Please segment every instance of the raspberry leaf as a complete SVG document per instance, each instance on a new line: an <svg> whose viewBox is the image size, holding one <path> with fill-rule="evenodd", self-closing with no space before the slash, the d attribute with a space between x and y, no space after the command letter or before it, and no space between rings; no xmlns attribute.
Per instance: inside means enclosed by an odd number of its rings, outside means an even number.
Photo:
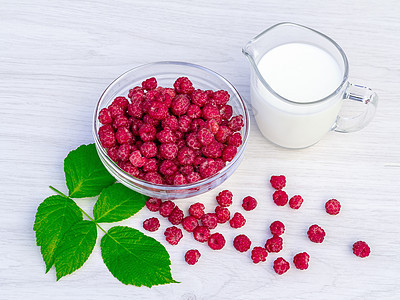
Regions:
<svg viewBox="0 0 400 300"><path fill-rule="evenodd" d="M65 233L74 224L83 220L82 213L80 209L73 200L59 195L55 195L47 198L39 205L35 218L35 221L33 229L36 233L36 239L37 245L41 247L41 251L46 267L46 273L48 272L54 263L55 255L56 250Z"/></svg>
<svg viewBox="0 0 400 300"><path fill-rule="evenodd" d="M123 283L138 286L145 286L150 287L156 285L172 283L177 283L171 276L169 255L164 246L154 239L145 235L139 231L130 227L116 226L110 229L103 237L101 241L101 252L103 260L105 264L114 277Z"/></svg>
<svg viewBox="0 0 400 300"><path fill-rule="evenodd" d="M58 280L64 276L70 274L80 268L86 261L92 252L96 243L97 235L97 231L96 224L91 221L84 220L74 224L66 231L55 252L55 264L57 279Z"/></svg>
<svg viewBox="0 0 400 300"><path fill-rule="evenodd" d="M104 189L101 193L97 201L94 206L93 211L94 218L96 222L103 223L107 223L120 221L126 219L130 217L142 209L148 197L138 193L126 187L120 183L116 183Z"/></svg>
<svg viewBox="0 0 400 300"><path fill-rule="evenodd" d="M88 145L82 145L75 150L71 151L65 159L64 162L64 170L66 179L66 183L69 191L69 196L73 198L96 197L102 190L104 188L115 182L114 178L106 169L99 158L94 144L90 144Z"/></svg>

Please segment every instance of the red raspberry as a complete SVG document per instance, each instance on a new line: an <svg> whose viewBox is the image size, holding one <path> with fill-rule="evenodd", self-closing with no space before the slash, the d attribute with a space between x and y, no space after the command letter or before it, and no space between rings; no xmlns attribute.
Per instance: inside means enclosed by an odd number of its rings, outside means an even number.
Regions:
<svg viewBox="0 0 400 300"><path fill-rule="evenodd" d="M191 104L188 109L186 113L188 117L190 117L192 119L200 118L202 113L201 109L198 105L192 104Z"/></svg>
<svg viewBox="0 0 400 300"><path fill-rule="evenodd" d="M223 248L226 242L224 237L222 234L218 233L214 233L209 237L208 242L209 247L214 250L219 250Z"/></svg>
<svg viewBox="0 0 400 300"><path fill-rule="evenodd" d="M180 77L175 81L174 86L176 93L183 94L191 94L194 90L192 83L187 77Z"/></svg>
<svg viewBox="0 0 400 300"><path fill-rule="evenodd" d="M156 132L157 132L155 127L152 125L148 124L144 124L140 127L139 132L140 138L141 138L143 142L151 141L155 140Z"/></svg>
<svg viewBox="0 0 400 300"><path fill-rule="evenodd" d="M278 257L274 262L274 263L273 267L275 271L278 275L281 275L288 271L290 267L289 263L281 257Z"/></svg>
<svg viewBox="0 0 400 300"><path fill-rule="evenodd" d="M112 117L113 118L117 117L119 115L124 114L124 109L119 105L114 103L109 106L108 105L108 109Z"/></svg>
<svg viewBox="0 0 400 300"><path fill-rule="evenodd" d="M217 165L217 171L221 170L222 169L226 166L226 162L220 158L216 158L218 159L215 159L215 161Z"/></svg>
<svg viewBox="0 0 400 300"><path fill-rule="evenodd" d="M164 96L167 96L168 95L171 99L175 97L176 95L176 93L174 89L170 88L163 88L161 92Z"/></svg>
<svg viewBox="0 0 400 300"><path fill-rule="evenodd" d="M273 188L277 190L280 190L284 188L286 184L286 179L284 175L281 175L277 176L271 176L270 182Z"/></svg>
<svg viewBox="0 0 400 300"><path fill-rule="evenodd" d="M148 103L152 101L156 101L161 97L162 97L160 92L157 90L149 90L145 95L145 102L149 102ZM147 108L145 107L143 107L146 112L147 110Z"/></svg>
<svg viewBox="0 0 400 300"><path fill-rule="evenodd" d="M283 223L279 221L274 221L270 226L270 230L273 235L279 236L283 234L285 230L285 227Z"/></svg>
<svg viewBox="0 0 400 300"><path fill-rule="evenodd" d="M195 157L193 150L187 147L183 147L183 148L179 150L178 155L178 160L181 165L192 165L194 161Z"/></svg>
<svg viewBox="0 0 400 300"><path fill-rule="evenodd" d="M158 172L152 171L148 172L144 175L144 180L155 184L163 184L164 182L161 176Z"/></svg>
<svg viewBox="0 0 400 300"><path fill-rule="evenodd" d="M231 227L234 228L240 228L244 226L246 222L246 221L242 214L238 212L237 211L229 222Z"/></svg>
<svg viewBox="0 0 400 300"><path fill-rule="evenodd" d="M250 211L256 208L257 204L257 203L256 199L250 196L248 196L243 199L242 207L247 211Z"/></svg>
<svg viewBox="0 0 400 300"><path fill-rule="evenodd" d="M186 216L182 221L182 225L185 230L189 232L193 232L196 227L199 226L198 221L195 217L191 216Z"/></svg>
<svg viewBox="0 0 400 300"><path fill-rule="evenodd" d="M128 115L136 118L141 119L143 115L144 112L142 106L142 102L140 101L136 101L138 102L134 102L128 105Z"/></svg>
<svg viewBox="0 0 400 300"><path fill-rule="evenodd" d="M192 165L184 165L179 168L180 173L181 173L186 176L192 173L193 171L194 173L194 169ZM179 157L179 154L178 155Z"/></svg>
<svg viewBox="0 0 400 300"><path fill-rule="evenodd" d="M198 241L203 243L208 241L208 240L210 236L210 231L207 227L203 226L198 226L194 229L193 233L194 239Z"/></svg>
<svg viewBox="0 0 400 300"><path fill-rule="evenodd" d="M293 261L294 264L297 269L304 270L308 268L309 258L310 258L308 254L305 252L301 253L299 253L294 256Z"/></svg>
<svg viewBox="0 0 400 300"><path fill-rule="evenodd" d="M212 229L216 228L217 224L217 217L215 213L205 213L201 218L202 225L208 227L206 228Z"/></svg>
<svg viewBox="0 0 400 300"><path fill-rule="evenodd" d="M162 102L154 101L153 101L150 106L148 110L148 114L153 118L157 120L162 120L166 118L168 114L168 106Z"/></svg>
<svg viewBox="0 0 400 300"><path fill-rule="evenodd" d="M223 118L227 120L231 118L233 114L233 111L232 106L228 105L223 105L220 109L220 113Z"/></svg>
<svg viewBox="0 0 400 300"><path fill-rule="evenodd" d="M273 199L276 205L281 206L283 206L287 204L288 200L288 196L285 192L281 190L276 190L273 195Z"/></svg>
<svg viewBox="0 0 400 300"><path fill-rule="evenodd" d="M191 249L193 250L188 250L185 255L185 260L189 265L193 265L196 264L201 255L199 251L195 249Z"/></svg>
<svg viewBox="0 0 400 300"><path fill-rule="evenodd" d="M159 168L159 172L164 175L169 176L173 175L177 172L178 168L173 161L169 160L163 160L160 165Z"/></svg>
<svg viewBox="0 0 400 300"><path fill-rule="evenodd" d="M232 134L232 131L226 126L220 126L218 131L215 135L215 138L218 142L225 143L227 142L227 138Z"/></svg>
<svg viewBox="0 0 400 300"><path fill-rule="evenodd" d="M115 129L117 129L119 127L124 127L129 128L130 123L128 117L125 115L123 114L116 116L112 124Z"/></svg>
<svg viewBox="0 0 400 300"><path fill-rule="evenodd" d="M178 152L178 146L174 143L163 143L165 144L161 144L159 148L159 152L162 158L172 160L177 156Z"/></svg>
<svg viewBox="0 0 400 300"><path fill-rule="evenodd" d="M169 115L163 120L162 121L162 126L164 129L167 128L171 129L172 131L176 131L178 127L178 120L175 116L171 115Z"/></svg>
<svg viewBox="0 0 400 300"><path fill-rule="evenodd" d="M172 101L171 106L171 111L174 115L179 116L184 115L187 111L190 105L190 100L187 95L179 94L181 95L177 95Z"/></svg>
<svg viewBox="0 0 400 300"><path fill-rule="evenodd" d="M186 142L187 146L194 150L200 149L201 145L197 138L197 134L194 132L190 133L186 136Z"/></svg>
<svg viewBox="0 0 400 300"><path fill-rule="evenodd" d="M144 157L148 158L152 158L152 157L156 156L158 150L156 144L153 142L144 142L141 147L140 150L140 151L143 156Z"/></svg>
<svg viewBox="0 0 400 300"><path fill-rule="evenodd" d="M163 130L157 133L156 136L158 140L162 143L169 143L174 142L176 141L176 137L172 130L168 127Z"/></svg>
<svg viewBox="0 0 400 300"><path fill-rule="evenodd" d="M207 160L205 157L198 155L199 156L196 156L193 164L196 168L196 166L198 167L204 162Z"/></svg>
<svg viewBox="0 0 400 300"><path fill-rule="evenodd" d="M115 136L119 144L127 143L131 143L135 140L133 140L133 135L129 130L128 128L123 127L119 127L116 132Z"/></svg>
<svg viewBox="0 0 400 300"><path fill-rule="evenodd" d="M215 135L219 130L219 126L218 122L214 119L210 119L206 121L204 126L208 129Z"/></svg>
<svg viewBox="0 0 400 300"><path fill-rule="evenodd" d="M229 129L233 131L234 132L238 131L244 126L243 117L242 115L232 117L229 121L228 124Z"/></svg>
<svg viewBox="0 0 400 300"><path fill-rule="evenodd" d="M114 146L114 147L108 149L107 151L107 155L115 162L117 162L119 160L118 153L119 148L118 146Z"/></svg>
<svg viewBox="0 0 400 300"><path fill-rule="evenodd" d="M204 215L204 211L205 207L202 203L193 203L189 208L189 214L197 219L199 219Z"/></svg>
<svg viewBox="0 0 400 300"><path fill-rule="evenodd" d="M325 205L326 212L331 215L336 215L340 212L341 206L340 202L339 201L335 199L330 199L332 200L327 201Z"/></svg>
<svg viewBox="0 0 400 300"><path fill-rule="evenodd" d="M121 147L118 148L117 155L118 159L124 162L129 160L130 155L133 148L134 147L130 144L126 143L119 146Z"/></svg>
<svg viewBox="0 0 400 300"><path fill-rule="evenodd" d="M215 213L217 218L217 222L220 223L226 223L230 218L230 211L225 207L217 206L215 209Z"/></svg>
<svg viewBox="0 0 400 300"><path fill-rule="evenodd" d="M253 263L257 263L266 261L266 257L268 256L268 253L265 248L261 247L254 247L251 254L251 258L253 261Z"/></svg>
<svg viewBox="0 0 400 300"><path fill-rule="evenodd" d="M148 114L145 114L142 119L143 119L144 124L148 124L153 126L156 127L160 124L160 120L156 119L152 117ZM149 108L150 110L150 107Z"/></svg>
<svg viewBox="0 0 400 300"><path fill-rule="evenodd" d="M251 245L251 241L250 240L246 235L242 234L237 236L234 238L233 244L236 250L237 250L240 252L244 252L248 251Z"/></svg>
<svg viewBox="0 0 400 300"><path fill-rule="evenodd" d="M210 143L214 141L214 136L209 129L205 128L201 128L197 133L197 138L200 143L204 146L205 145L209 145Z"/></svg>
<svg viewBox="0 0 400 300"><path fill-rule="evenodd" d="M159 211L161 216L166 217L168 217L172 212L175 207L175 204L171 201L169 200L162 203L161 203Z"/></svg>
<svg viewBox="0 0 400 300"><path fill-rule="evenodd" d="M225 161L232 161L235 156L236 156L237 152L237 147L228 145L228 146L225 147L222 153L222 159Z"/></svg>
<svg viewBox="0 0 400 300"><path fill-rule="evenodd" d="M281 237L274 235L274 236L266 241L265 247L268 252L276 252L274 253L280 252L283 248L283 240Z"/></svg>
<svg viewBox="0 0 400 300"><path fill-rule="evenodd" d="M159 210L162 202L162 200L157 198L151 197L146 202L146 206L150 211L155 212Z"/></svg>
<svg viewBox="0 0 400 300"><path fill-rule="evenodd" d="M166 237L167 242L171 244L172 245L177 245L183 236L181 229L175 226L174 226L167 228L164 233L164 234Z"/></svg>
<svg viewBox="0 0 400 300"><path fill-rule="evenodd" d="M198 181L201 180L201 176L200 174L196 172L191 172L193 173L188 174L186 177L188 183L193 183Z"/></svg>
<svg viewBox="0 0 400 300"><path fill-rule="evenodd" d="M198 132L201 128L205 127L206 122L202 119L200 118L196 118L198 119L193 119L190 125L190 130L193 132Z"/></svg>
<svg viewBox="0 0 400 300"><path fill-rule="evenodd" d="M113 119L110 112L107 108L102 108L104 109L101 109L98 116L98 120L103 124L111 124L113 121Z"/></svg>
<svg viewBox="0 0 400 300"><path fill-rule="evenodd" d="M154 172L158 170L158 160L154 158L150 158L152 159L147 159L145 163L142 168L144 172Z"/></svg>
<svg viewBox="0 0 400 300"><path fill-rule="evenodd" d="M199 90L195 90L191 95L191 97L193 104L194 104L200 107L201 107L208 102L208 97L207 93L203 91L198 89Z"/></svg>
<svg viewBox="0 0 400 300"><path fill-rule="evenodd" d="M217 123L221 118L221 117L219 109L215 106L211 104L205 104L202 109L202 118L206 120L213 119L217 120Z"/></svg>
<svg viewBox="0 0 400 300"><path fill-rule="evenodd" d="M137 99L135 98L139 98L139 96L144 97L144 93L145 94L142 88L142 87L137 86L129 90L128 97L129 98L132 100Z"/></svg>
<svg viewBox="0 0 400 300"><path fill-rule="evenodd" d="M357 256L363 258L369 256L370 252L370 248L366 242L362 241L358 241L353 244L353 253Z"/></svg>
<svg viewBox="0 0 400 300"><path fill-rule="evenodd" d="M152 218L146 219L143 223L143 228L148 231L153 232L159 229L160 225L160 223L158 219L154 217Z"/></svg>
<svg viewBox="0 0 400 300"><path fill-rule="evenodd" d="M121 169L122 169L129 174L135 177L139 177L140 172L138 168L134 166L128 161L126 162L122 162Z"/></svg>
<svg viewBox="0 0 400 300"><path fill-rule="evenodd" d="M206 178L213 176L214 174L218 172L218 166L216 162L213 159L209 158L199 166L199 170L200 174L203 179Z"/></svg>
<svg viewBox="0 0 400 300"><path fill-rule="evenodd" d="M217 142L218 141L214 141L207 145L202 147L201 150L204 156L211 158L217 158L221 157L222 153L222 149L223 145L222 144Z"/></svg>
<svg viewBox="0 0 400 300"><path fill-rule="evenodd" d="M108 124L106 125L101 126L98 133L99 137L101 143L104 148L110 148L116 145L116 138L113 129L111 125Z"/></svg>
<svg viewBox="0 0 400 300"><path fill-rule="evenodd" d="M175 207L169 216L168 219L171 223L171 224L176 225L180 224L182 222L184 215L182 210L177 206L175 206Z"/></svg>
<svg viewBox="0 0 400 300"><path fill-rule="evenodd" d="M223 207L227 207L231 205L232 203L233 195L231 191L227 190L222 190L216 197L216 199L219 205Z"/></svg>
<svg viewBox="0 0 400 300"><path fill-rule="evenodd" d="M178 122L178 130L183 133L185 133L189 131L190 130L190 126L192 121L192 119L186 115L183 115L179 117Z"/></svg>
<svg viewBox="0 0 400 300"><path fill-rule="evenodd" d="M150 78L149 78L142 82L142 85L143 89L148 90L152 90L156 88L157 87L157 83L156 78L152 77Z"/></svg>
<svg viewBox="0 0 400 300"><path fill-rule="evenodd" d="M144 124L142 120L135 118L130 118L131 126L131 131L135 136L139 136L139 130L142 126Z"/></svg>
<svg viewBox="0 0 400 300"><path fill-rule="evenodd" d="M178 147L178 149L180 149L186 146L186 144L185 140L181 139L179 140L177 140L176 143Z"/></svg>
<svg viewBox="0 0 400 300"><path fill-rule="evenodd" d="M187 182L186 177L182 174L178 172L176 173L175 174L173 180L173 185L182 185L187 184Z"/></svg>
<svg viewBox="0 0 400 300"><path fill-rule="evenodd" d="M132 164L134 166L138 168L142 167L145 163L146 162L146 158L144 158L139 150L136 150L132 152L129 158L129 160Z"/></svg>
<svg viewBox="0 0 400 300"><path fill-rule="evenodd" d="M213 92L212 97L217 105L225 105L229 100L230 96L228 92L224 90L218 90L220 91Z"/></svg>
<svg viewBox="0 0 400 300"><path fill-rule="evenodd" d="M114 102L110 105L114 105L119 106L125 111L127 109L129 102L125 97L117 97L112 101Z"/></svg>
<svg viewBox="0 0 400 300"><path fill-rule="evenodd" d="M242 143L242 138L240 133L238 132L237 132L230 135L228 136L226 142L227 140L227 144L232 146L239 147Z"/></svg>
<svg viewBox="0 0 400 300"><path fill-rule="evenodd" d="M303 198L299 195L296 195L292 197L289 201L289 206L293 209L299 209L301 206L303 202Z"/></svg>
<svg viewBox="0 0 400 300"><path fill-rule="evenodd" d="M314 224L309 227L307 234L310 240L315 243L322 243L324 239L325 235L325 234L324 230L320 227L318 225Z"/></svg>

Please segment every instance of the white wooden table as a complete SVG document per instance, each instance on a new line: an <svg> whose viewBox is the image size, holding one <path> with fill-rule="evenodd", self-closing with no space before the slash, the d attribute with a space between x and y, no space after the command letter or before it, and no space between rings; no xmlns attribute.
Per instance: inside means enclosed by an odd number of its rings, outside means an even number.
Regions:
<svg viewBox="0 0 400 300"><path fill-rule="evenodd" d="M400 154L400 5L398 1L236 1L45 1L1 0L0 5L0 143L1 186L0 235L0 299L294 299L400 299L400 206L399 202ZM259 205L253 213L244 213L248 221L243 229L233 231L225 224L219 228L228 241L223 251L217 252L197 243L187 234L179 245L172 247L165 242L162 229L151 235L164 244L171 255L173 278L182 283L148 288L123 285L110 274L102 261L98 245L83 268L57 282L53 268L47 275L32 228L36 209L43 199L52 194L47 185L52 185L64 191L63 159L71 149L92 141L91 129L93 109L101 93L114 78L128 69L149 62L165 60L180 60L204 65L223 75L234 84L245 99L249 101L249 66L240 49L248 40L271 25L284 21L291 21L309 26L330 35L346 50L351 66L350 76L354 82L375 88L380 97L378 112L372 123L360 132L349 134L331 133L313 147L302 150L286 150L273 145L264 139L253 120L247 155L235 174L218 189L192 199L177 202L184 210L195 201L203 201L211 211L216 193L225 188L231 189L236 197L232 210L241 211L240 200L249 193L258 199ZM247 233L255 245L263 245L268 237L268 225L278 218L287 225L284 250L277 255L270 255L264 264L254 265L250 259L250 253L240 254L231 246L234 234ZM288 180L287 193L304 195L305 201L300 211L275 206L271 199L272 190L267 181L271 174L285 174ZM272 269L272 262L278 255L289 259L300 250L311 254L310 269L301 272L293 267L283 276L277 276ZM313 223L320 224L328 234L323 244L312 244L305 235L306 228ZM359 239L367 241L373 250L368 259L359 259L351 253L351 244ZM330 198L338 198L344 206L340 215L333 217L326 214L322 205ZM185 251L196 246L203 255L198 264L190 268L183 259ZM140 229L142 221L153 214L145 209L122 224ZM80 200L79 204L88 210L92 209L93 201ZM162 219L162 228L168 224Z"/></svg>

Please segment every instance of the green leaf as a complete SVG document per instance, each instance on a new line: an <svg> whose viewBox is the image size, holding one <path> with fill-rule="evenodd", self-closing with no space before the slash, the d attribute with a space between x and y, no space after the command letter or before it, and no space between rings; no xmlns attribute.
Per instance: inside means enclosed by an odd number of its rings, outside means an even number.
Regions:
<svg viewBox="0 0 400 300"><path fill-rule="evenodd" d="M96 224L91 221L83 220L71 226L68 231L66 231L56 250L55 257L55 264L57 279L58 280L64 276L70 274L80 268L86 261L92 252L96 243L97 235L97 231Z"/></svg>
<svg viewBox="0 0 400 300"><path fill-rule="evenodd" d="M109 173L103 165L98 155L94 144L87 145L82 145L75 150L71 151L65 159L64 162L64 170L66 179L66 183L69 191L69 196L75 198L93 197L99 195L103 188L104 188L115 182L115 178Z"/></svg>
<svg viewBox="0 0 400 300"><path fill-rule="evenodd" d="M104 189L101 193L97 201L94 206L93 210L93 214L96 222L105 222L107 223L120 221L129 218L143 208L148 197L138 193L126 187L119 182Z"/></svg>
<svg viewBox="0 0 400 300"><path fill-rule="evenodd" d="M35 218L33 230L36 231L36 239L37 245L41 247L41 251L46 267L46 274L54 264L55 252L66 231L74 224L82 220L83 220L82 213L78 206L77 206L73 200L57 195L46 198L39 206Z"/></svg>
<svg viewBox="0 0 400 300"><path fill-rule="evenodd" d="M165 248L159 242L152 238L145 235L139 231L129 227L115 226L110 229L106 235L104 235L101 241L101 252L104 263L115 278L125 284L131 284L137 286L145 286L150 287L155 285L171 283L178 283L171 277L169 255Z"/></svg>

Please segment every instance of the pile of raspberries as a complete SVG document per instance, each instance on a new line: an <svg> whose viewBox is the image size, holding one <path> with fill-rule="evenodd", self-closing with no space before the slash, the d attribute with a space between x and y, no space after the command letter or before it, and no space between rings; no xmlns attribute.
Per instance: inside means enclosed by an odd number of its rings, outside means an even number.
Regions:
<svg viewBox="0 0 400 300"><path fill-rule="evenodd" d="M185 216L182 210L171 201L165 201L155 198L149 198L146 203L146 207L153 212L159 212L160 215L167 218L173 226L166 229L164 234L168 243L172 245L177 245L183 236L181 229L175 226L181 224L184 230L193 234L194 239L202 243L207 243L210 248L214 250L220 250L225 246L226 241L223 235L217 232L211 234L211 230L215 229L217 225L229 222L231 228L242 228L247 221L241 213L235 212L232 217L228 207L233 203L233 194L228 190L223 190L218 194L216 198L218 205L212 213L205 213L205 206L201 203L196 203L191 205L188 211L189 215ZM251 258L254 263L265 262L269 253L279 253L283 248L283 242L282 235L285 231L285 225L278 220L271 223L269 229L273 237L266 240L264 247L256 246L251 250ZM274 202L279 206L284 206L288 201L290 207L298 210L303 202L301 195L295 195L289 201L286 192L282 190L286 184L286 179L284 175L270 177L270 182L272 186L276 190L273 195ZM251 247L251 241L245 234L239 234L234 238L233 243L234 248L240 252L247 252ZM308 238L315 243L322 243L325 236L325 231L319 226L315 224L310 226L307 232ZM300 270L308 269L310 256L307 252L302 252L297 254L293 258L293 263L296 268ZM356 256L363 257L369 256L370 252L369 246L363 241L359 241L353 244L353 252ZM278 257L273 264L273 268L276 273L281 275L288 271L290 267L289 262L282 257ZM325 203L326 212L331 215L336 215L340 212L341 206L339 201L335 199L331 199ZM197 249L191 249L185 253L185 260L188 264L193 265L198 261L201 255ZM143 222L143 228L149 231L155 231L159 229L160 223L158 219L154 217L148 219ZM250 211L256 208L257 204L257 200L250 196L246 196L242 201L243 210Z"/></svg>
<svg viewBox="0 0 400 300"><path fill-rule="evenodd" d="M166 88L158 86L156 78L152 77L142 82L142 86L136 86L129 91L128 98L122 97L116 97L110 106L99 111L98 119L102 125L99 129L98 134L102 146L107 149L108 156L124 171L137 178L156 184L179 185L193 183L214 175L236 156L238 147L242 144L242 137L240 131L244 124L242 115L233 116L233 107L228 104L230 97L229 93L224 90L215 91L195 89L191 81L186 77L180 77L173 83L174 88Z"/></svg>

